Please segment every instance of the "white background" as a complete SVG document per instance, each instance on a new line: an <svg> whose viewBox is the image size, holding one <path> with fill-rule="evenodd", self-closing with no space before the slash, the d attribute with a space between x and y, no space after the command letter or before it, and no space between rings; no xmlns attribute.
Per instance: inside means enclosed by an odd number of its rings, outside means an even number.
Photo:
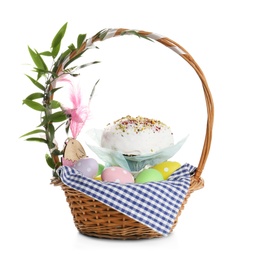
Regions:
<svg viewBox="0 0 253 260"><path fill-rule="evenodd" d="M0 259L132 259L195 259L253 259L252 244L252 187L253 183L252 158L252 73L253 47L252 27L253 21L251 1L207 1L193 0L165 1L159 0L131 1L101 0L93 1L43 1L15 0L2 3L0 20L1 36L1 60L0 64L1 78L1 172ZM69 23L63 43L64 51L71 42L75 43L78 34L86 32L89 38L103 28L117 28L140 29L164 35L179 43L192 55L204 72L213 96L215 107L215 119L211 151L202 176L205 181L205 188L193 194L181 215L177 226L172 234L165 238L136 241L116 241L91 238L79 234L74 225L71 214L63 193L60 188L50 185L51 173L43 158L48 148L42 144L29 143L19 138L22 134L35 129L39 121L39 113L22 105L22 99L36 90L24 75L31 73L31 60L27 50L27 45L40 51L49 50L54 35L65 22ZM175 160L188 162L197 165L203 143L206 116L204 98L198 78L189 65L165 47L134 38L125 38L119 39L112 39L99 44L99 50L91 50L87 61L98 59L103 63L83 70L83 84L88 94L95 81L101 78L92 105L93 116L87 127L112 120L129 113L153 116L166 122L173 128L176 139L180 139L186 134L190 134L187 142L176 156Z"/></svg>

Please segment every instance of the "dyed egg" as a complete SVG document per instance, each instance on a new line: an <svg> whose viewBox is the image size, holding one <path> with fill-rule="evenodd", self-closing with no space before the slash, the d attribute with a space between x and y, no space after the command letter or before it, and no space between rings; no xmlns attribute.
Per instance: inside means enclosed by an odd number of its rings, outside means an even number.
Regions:
<svg viewBox="0 0 253 260"><path fill-rule="evenodd" d="M102 181L101 175L98 175L94 177L95 180Z"/></svg>
<svg viewBox="0 0 253 260"><path fill-rule="evenodd" d="M163 177L163 176L159 171L155 169L149 168L150 169L145 169L140 172L137 176L135 182L138 183L144 183L149 182L160 181L164 180Z"/></svg>
<svg viewBox="0 0 253 260"><path fill-rule="evenodd" d="M101 175L102 180L108 182L114 182L122 184L130 183L134 183L134 178L131 172L128 171L122 168L117 166L112 166L114 167L109 167L104 169Z"/></svg>
<svg viewBox="0 0 253 260"><path fill-rule="evenodd" d="M154 169L158 170L163 176L164 180L167 180L173 172L180 168L181 166L181 164L177 162L173 161L167 161L163 162L152 167Z"/></svg>
<svg viewBox="0 0 253 260"><path fill-rule="evenodd" d="M102 172L104 169L104 165L103 165L99 163L98 166L98 170L95 177L93 178L96 180L102 181L102 177L101 176Z"/></svg>
<svg viewBox="0 0 253 260"><path fill-rule="evenodd" d="M104 165L103 165L99 163L98 166L98 170L96 176L102 175L101 174L104 169Z"/></svg>
<svg viewBox="0 0 253 260"><path fill-rule="evenodd" d="M78 170L81 174L81 175L85 177L94 178L96 175L98 171L98 164L96 160L95 159L86 157L87 158L82 158L75 162L73 166L74 169Z"/></svg>

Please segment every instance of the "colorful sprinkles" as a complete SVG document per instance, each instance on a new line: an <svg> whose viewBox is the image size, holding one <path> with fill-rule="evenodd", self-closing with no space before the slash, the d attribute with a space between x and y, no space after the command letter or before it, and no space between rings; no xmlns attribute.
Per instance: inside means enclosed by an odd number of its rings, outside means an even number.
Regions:
<svg viewBox="0 0 253 260"><path fill-rule="evenodd" d="M151 119L144 117L139 116L135 117L133 117L129 115L126 116L121 118L113 122L115 124L116 128L116 130L120 130L125 133L128 128L132 128L136 134L147 129L152 129L154 133L160 131L162 126L167 126L159 120Z"/></svg>

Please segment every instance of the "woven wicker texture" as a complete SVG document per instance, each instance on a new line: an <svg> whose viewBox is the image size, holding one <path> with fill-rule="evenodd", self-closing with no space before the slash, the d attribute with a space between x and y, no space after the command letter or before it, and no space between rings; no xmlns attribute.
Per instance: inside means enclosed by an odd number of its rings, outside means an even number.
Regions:
<svg viewBox="0 0 253 260"><path fill-rule="evenodd" d="M65 185L60 181L55 180L53 185L60 185L64 192L73 216L75 226L81 234L102 238L130 240L153 238L163 237L161 234L146 226L123 214L88 196ZM193 191L200 189L204 186L203 178L199 178L197 182L195 178L192 178L190 187L173 225L171 231L172 232L176 225L183 209L189 197Z"/></svg>
<svg viewBox="0 0 253 260"><path fill-rule="evenodd" d="M101 238L120 239L136 239L161 237L162 235L156 232L150 228L109 207L100 202L95 200L84 194L70 188L62 183L59 179L53 180L53 184L57 186L60 185L64 191L72 213L76 227L82 234ZM212 138L212 133L214 114L214 110L212 96L205 77L201 69L192 57L185 49L175 42L166 37L149 32L143 31L134 31L126 29L108 29L100 32L83 43L80 48L71 52L63 62L59 65L57 73L60 73L69 59L76 57L95 42L105 40L113 37L134 34L133 32L137 32L139 36L143 36L156 41L174 51L190 64L197 74L202 83L206 104L207 113L206 132L198 165L195 173L191 180L190 188L180 209L171 231L175 228L179 217L191 193L203 187L204 183L201 177L210 149ZM59 162L59 158L55 156L54 160Z"/></svg>

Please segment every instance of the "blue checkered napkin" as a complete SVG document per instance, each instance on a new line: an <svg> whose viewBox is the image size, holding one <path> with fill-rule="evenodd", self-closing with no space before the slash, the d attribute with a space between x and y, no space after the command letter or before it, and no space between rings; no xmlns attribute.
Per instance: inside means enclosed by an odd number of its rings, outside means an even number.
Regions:
<svg viewBox="0 0 253 260"><path fill-rule="evenodd" d="M169 233L183 201L189 188L190 182L190 175L196 168L189 164L185 164L172 174L168 180L159 182L151 182L143 184L122 184L110 182L103 182L84 177L76 170L67 166L62 166L58 168L58 173L63 183L68 186L89 196L132 218L141 223L151 228L162 235L167 236Z"/></svg>

